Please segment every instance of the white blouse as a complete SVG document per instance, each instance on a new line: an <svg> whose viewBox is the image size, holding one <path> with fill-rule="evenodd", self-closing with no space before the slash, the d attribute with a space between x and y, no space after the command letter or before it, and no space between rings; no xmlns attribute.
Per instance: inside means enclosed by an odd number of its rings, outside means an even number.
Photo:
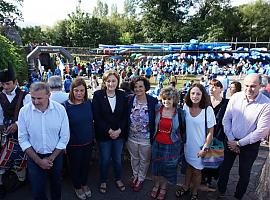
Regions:
<svg viewBox="0 0 270 200"><path fill-rule="evenodd" d="M112 97L108 97L108 99L112 112L114 112L116 104L116 96Z"/></svg>

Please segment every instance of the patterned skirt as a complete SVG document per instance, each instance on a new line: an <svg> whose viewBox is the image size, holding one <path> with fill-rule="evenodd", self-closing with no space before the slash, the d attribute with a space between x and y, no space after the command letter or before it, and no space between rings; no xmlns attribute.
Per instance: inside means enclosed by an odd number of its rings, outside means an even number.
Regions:
<svg viewBox="0 0 270 200"><path fill-rule="evenodd" d="M175 184L177 180L177 167L180 156L180 143L179 141L172 144L163 144L159 143L155 140L152 145L152 175L155 176L161 176L165 177L168 181Z"/></svg>

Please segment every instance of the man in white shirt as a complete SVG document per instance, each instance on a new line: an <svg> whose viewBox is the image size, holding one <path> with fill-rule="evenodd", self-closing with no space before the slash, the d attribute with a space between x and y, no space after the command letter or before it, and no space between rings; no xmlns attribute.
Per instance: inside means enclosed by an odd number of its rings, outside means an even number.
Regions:
<svg viewBox="0 0 270 200"><path fill-rule="evenodd" d="M47 199L46 194L46 180L48 174L50 176L51 192L51 200L61 200L61 173L63 158L63 151L66 147L70 136L68 118L64 107L58 103L49 99L50 95L49 86L45 83L39 82L41 83L33 83L30 88L32 102L24 106L19 113L18 124L18 135L19 143L23 151L25 151L28 156L28 165L29 179L32 187L33 199Z"/></svg>
<svg viewBox="0 0 270 200"><path fill-rule="evenodd" d="M51 94L50 96L50 100L53 100L61 104L65 102L69 97L69 93L66 93L62 91L62 80L60 76L51 76L48 81L48 86L49 84Z"/></svg>

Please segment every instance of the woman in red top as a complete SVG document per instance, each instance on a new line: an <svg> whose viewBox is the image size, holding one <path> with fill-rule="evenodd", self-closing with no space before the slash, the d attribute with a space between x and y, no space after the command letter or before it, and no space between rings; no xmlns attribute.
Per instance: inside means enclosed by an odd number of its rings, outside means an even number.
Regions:
<svg viewBox="0 0 270 200"><path fill-rule="evenodd" d="M161 90L160 97L162 104L157 108L156 113L155 125L156 129L154 139L152 146L152 173L154 182L154 186L151 193L151 197L161 200L165 199L166 194L167 190L167 185L168 181L172 183L176 183L177 175L177 166L180 154L181 144L184 134L185 129L184 120L184 116L183 111L179 108L177 108L179 98L177 90L172 87L166 87Z"/></svg>

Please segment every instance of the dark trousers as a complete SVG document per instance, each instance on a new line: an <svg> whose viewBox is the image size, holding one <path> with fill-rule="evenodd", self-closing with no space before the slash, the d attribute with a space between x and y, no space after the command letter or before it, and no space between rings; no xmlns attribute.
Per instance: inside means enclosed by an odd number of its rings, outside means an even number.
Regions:
<svg viewBox="0 0 270 200"><path fill-rule="evenodd" d="M100 179L101 183L102 183L107 181L109 165L111 158L113 162L115 181L122 179L121 178L121 171L122 167L121 160L121 156L124 142L122 138L119 138L119 139L104 141L103 141L99 143L100 159Z"/></svg>
<svg viewBox="0 0 270 200"><path fill-rule="evenodd" d="M29 158L28 161L28 168L29 180L31 184L32 190L33 199L36 200L47 200L46 189L47 177L49 177L50 187L51 199L54 200L61 200L61 173L63 162L63 155L61 154L54 160L53 165L53 166L50 170L45 170L39 167L33 160ZM45 155L38 154L40 158L42 158L50 156L50 154L43 154Z"/></svg>
<svg viewBox="0 0 270 200"><path fill-rule="evenodd" d="M77 147L69 147L67 150L67 155L69 163L70 174L74 188L76 189L80 189L82 186L86 186L87 184L89 167L89 163L91 158L91 155L92 145L89 144L89 145Z"/></svg>
<svg viewBox="0 0 270 200"><path fill-rule="evenodd" d="M220 175L218 182L218 189L221 193L225 193L227 188L227 184L229 179L230 171L234 163L236 156L239 155L239 168L238 172L239 174L239 178L236 189L235 193L235 197L239 199L241 199L244 195L247 189L249 182L252 166L257 157L260 143L258 142L256 143L247 145L240 148L240 154L237 154L233 152L228 149L227 144L223 146L225 147L224 152L224 160L223 164L221 168Z"/></svg>

